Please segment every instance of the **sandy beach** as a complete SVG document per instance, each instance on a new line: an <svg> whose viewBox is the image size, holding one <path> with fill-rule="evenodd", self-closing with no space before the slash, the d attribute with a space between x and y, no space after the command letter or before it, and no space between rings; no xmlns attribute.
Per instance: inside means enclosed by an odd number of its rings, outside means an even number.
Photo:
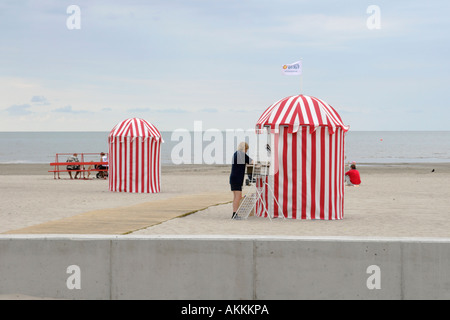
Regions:
<svg viewBox="0 0 450 320"><path fill-rule="evenodd" d="M151 205L152 201L175 198L181 195L191 195L212 192L223 192L229 195L230 203L216 205L181 218L174 218L154 226L134 231L129 234L150 235L261 235L302 236L346 236L369 237L431 237L450 238L450 164L425 163L427 164L406 164L358 165L363 181L360 187L345 187L345 207L343 220L335 221L276 219L272 220L254 217L239 221L230 220L232 210L231 203L232 195L228 185L229 166L225 165L208 166L204 165L163 166L162 171L162 192L157 194L112 193L108 191L107 180L71 180L63 174L59 180L54 178L46 164L0 164L0 191L2 195L2 205L0 211L0 233L35 225L40 223L75 216L89 211L131 206L141 204ZM244 194L249 190L244 187Z"/></svg>

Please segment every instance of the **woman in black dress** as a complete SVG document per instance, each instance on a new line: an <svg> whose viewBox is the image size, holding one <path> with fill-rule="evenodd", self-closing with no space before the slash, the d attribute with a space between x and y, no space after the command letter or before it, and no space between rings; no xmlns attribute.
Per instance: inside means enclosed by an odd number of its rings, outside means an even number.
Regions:
<svg viewBox="0 0 450 320"><path fill-rule="evenodd" d="M231 170L230 179L231 190L233 193L233 213L232 218L236 218L236 211L238 210L240 202L242 198L242 188L245 175L246 164L250 164L254 161L246 154L249 148L248 144L245 142L241 142L238 147L238 150L234 153L232 161L232 166Z"/></svg>

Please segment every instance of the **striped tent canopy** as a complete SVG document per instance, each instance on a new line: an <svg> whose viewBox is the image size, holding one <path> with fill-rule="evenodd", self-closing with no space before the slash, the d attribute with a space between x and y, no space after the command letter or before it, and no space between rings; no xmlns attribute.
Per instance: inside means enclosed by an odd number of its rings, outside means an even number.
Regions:
<svg viewBox="0 0 450 320"><path fill-rule="evenodd" d="M109 190L116 192L147 193L155 193L160 192L160 177L161 171L160 166L161 150L161 144L163 140L159 131L155 126L145 120L137 118L129 118L117 124L111 131L108 138L109 148Z"/></svg>
<svg viewBox="0 0 450 320"><path fill-rule="evenodd" d="M137 137L144 138L152 138L158 140L162 139L161 135L158 129L152 124L143 119L135 118L129 118L119 123L110 131L109 138L115 138L117 137L122 138L129 137L133 138Z"/></svg>
<svg viewBox="0 0 450 320"><path fill-rule="evenodd" d="M344 125L341 118L334 108L322 100L311 96L301 95L287 97L279 100L267 108L257 121L256 128L261 129L266 126L270 126L272 130L278 131L280 126L287 126L289 133L294 133L298 131L301 126L310 126L310 133L320 126L327 126L331 135L335 132L337 128L341 128L345 131L348 131L349 127Z"/></svg>
<svg viewBox="0 0 450 320"><path fill-rule="evenodd" d="M344 125L339 115L332 107L322 100L307 95L296 95L279 100L266 109L257 122L256 127L257 133L267 133L267 142L272 173L257 182L257 187L262 188L262 196L256 204L255 215L264 217L268 215L275 217L283 216L287 218L298 219L311 219L334 220L343 219L344 199L344 146L345 134L350 128Z"/></svg>

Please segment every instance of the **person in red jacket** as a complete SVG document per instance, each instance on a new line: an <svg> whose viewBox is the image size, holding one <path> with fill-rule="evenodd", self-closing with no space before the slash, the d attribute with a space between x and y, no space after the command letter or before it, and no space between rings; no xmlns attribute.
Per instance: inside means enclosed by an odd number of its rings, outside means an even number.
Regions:
<svg viewBox="0 0 450 320"><path fill-rule="evenodd" d="M361 180L360 175L358 170L356 170L356 166L355 164L351 164L350 170L345 173L345 179L348 186L359 185L361 184Z"/></svg>

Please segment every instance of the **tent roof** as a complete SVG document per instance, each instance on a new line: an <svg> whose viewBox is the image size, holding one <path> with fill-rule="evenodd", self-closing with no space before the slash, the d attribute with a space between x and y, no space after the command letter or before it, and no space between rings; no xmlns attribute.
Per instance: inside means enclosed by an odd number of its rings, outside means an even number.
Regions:
<svg viewBox="0 0 450 320"><path fill-rule="evenodd" d="M297 95L284 98L276 102L267 108L257 121L256 128L261 129L265 126L269 126L273 129L279 129L279 126L288 126L288 132L292 133L297 132L300 126L309 126L312 131L319 126L328 126L330 133L334 133L336 128L341 127L346 131L350 128L343 124L342 120L335 109L322 100L314 97L303 95Z"/></svg>
<svg viewBox="0 0 450 320"><path fill-rule="evenodd" d="M122 137L120 138L129 137L153 138L157 140L162 140L161 135L157 128L153 125L145 120L137 118L129 118L117 124L111 131L108 138L115 137Z"/></svg>

